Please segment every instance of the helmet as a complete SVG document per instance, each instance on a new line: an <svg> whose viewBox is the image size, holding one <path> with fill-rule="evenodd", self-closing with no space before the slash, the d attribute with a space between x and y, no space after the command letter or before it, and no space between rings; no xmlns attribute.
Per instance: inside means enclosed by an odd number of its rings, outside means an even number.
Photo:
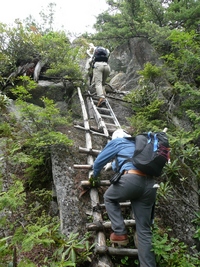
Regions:
<svg viewBox="0 0 200 267"><path fill-rule="evenodd" d="M131 135L127 134L123 129L119 129L115 131L114 131L112 135L112 140L118 138L131 137Z"/></svg>

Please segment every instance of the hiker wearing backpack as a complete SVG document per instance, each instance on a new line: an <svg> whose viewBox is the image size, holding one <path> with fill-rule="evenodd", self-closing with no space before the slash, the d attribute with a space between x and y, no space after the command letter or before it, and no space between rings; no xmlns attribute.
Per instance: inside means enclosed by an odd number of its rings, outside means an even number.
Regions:
<svg viewBox="0 0 200 267"><path fill-rule="evenodd" d="M120 206L120 202L130 200L131 204L131 208L136 222L136 230L138 242L137 246L138 248L138 255L140 263L140 267L155 267L156 265L154 253L152 250L152 234L151 230L152 222L152 213L156 197L156 187L154 179L152 176L147 175L136 168L131 161L126 161L127 155L130 159L132 157L135 149L135 142L129 137L131 136L121 129L117 129L112 135L112 139L105 147L97 157L93 166L93 179L97 178L104 166L113 160L112 165L112 169L116 172L120 172L122 176L116 179L119 179L109 186L104 195L105 206L110 219L113 232L110 236L110 240L112 243L116 243L120 245L127 245L129 241L128 240L127 230L124 223L124 220Z"/></svg>
<svg viewBox="0 0 200 267"><path fill-rule="evenodd" d="M99 107L103 107L101 106L105 105L105 94L106 96L105 87L106 79L107 79L110 73L110 67L108 63L108 61L110 54L109 50L103 47L99 46L97 46L94 51L94 52L91 63L92 64L93 72L93 80L95 87L97 95L99 98L99 99L97 106Z"/></svg>

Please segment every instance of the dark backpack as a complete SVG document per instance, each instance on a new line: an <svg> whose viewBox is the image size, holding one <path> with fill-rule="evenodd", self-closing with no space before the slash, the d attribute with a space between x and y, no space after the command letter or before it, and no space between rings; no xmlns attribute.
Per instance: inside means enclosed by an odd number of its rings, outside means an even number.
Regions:
<svg viewBox="0 0 200 267"><path fill-rule="evenodd" d="M99 47L101 46L98 47L95 49L93 58L94 62L101 62L99 61L107 62L109 57L109 54L107 50L103 47Z"/></svg>
<svg viewBox="0 0 200 267"><path fill-rule="evenodd" d="M165 132L158 132L156 133L150 132L146 133L144 133L140 134L135 137L134 136L135 144L135 149L133 157L128 159L128 161L131 161L137 169L148 175L155 176L157 177L161 175L162 170L165 165L169 160L170 147L169 144L167 136Z"/></svg>

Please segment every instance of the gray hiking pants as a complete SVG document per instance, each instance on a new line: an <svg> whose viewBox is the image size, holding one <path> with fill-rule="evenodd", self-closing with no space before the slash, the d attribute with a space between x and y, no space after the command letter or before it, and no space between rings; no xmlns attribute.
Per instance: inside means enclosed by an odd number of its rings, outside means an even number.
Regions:
<svg viewBox="0 0 200 267"><path fill-rule="evenodd" d="M121 235L127 233L125 226L124 221L119 202L122 202L127 200L131 200L131 207L136 223L136 229L138 241L138 255L140 263L140 267L154 267L156 266L154 253L151 251L152 247L152 234L151 230L152 220L152 209L154 205L156 197L156 188L153 188L154 184L154 179L150 177L145 176L141 176L133 174L127 174L122 176L118 183L110 186L107 190L104 195L104 200L107 212L109 217L111 221L112 229L116 234Z"/></svg>
<svg viewBox="0 0 200 267"><path fill-rule="evenodd" d="M106 93L105 90L105 84L106 80L110 73L110 66L105 62L95 62L93 72L93 79L95 86L96 92L98 97L102 97L104 98Z"/></svg>

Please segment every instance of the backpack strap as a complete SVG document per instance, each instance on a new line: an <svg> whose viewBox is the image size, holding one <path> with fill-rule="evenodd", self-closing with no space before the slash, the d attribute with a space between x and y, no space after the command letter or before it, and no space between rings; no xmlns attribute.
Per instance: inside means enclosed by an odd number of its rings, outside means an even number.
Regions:
<svg viewBox="0 0 200 267"><path fill-rule="evenodd" d="M151 132L148 132L148 143L150 143L151 139Z"/></svg>
<svg viewBox="0 0 200 267"><path fill-rule="evenodd" d="M120 170L119 165L117 158L117 155L115 158L115 163L117 168L117 172Z"/></svg>
<svg viewBox="0 0 200 267"><path fill-rule="evenodd" d="M149 140L148 138L148 143L150 143L152 139L153 138L149 135L152 134L154 138L154 142L153 151L156 151L158 147L158 142L157 133L153 134L152 132L148 132L148 136Z"/></svg>
<svg viewBox="0 0 200 267"><path fill-rule="evenodd" d="M118 156L126 158L120 165L120 167L117 159L117 155L115 158L115 161L117 169L117 172L119 172L121 168L125 163L129 161L129 159L132 159L128 157L123 155L118 155Z"/></svg>
<svg viewBox="0 0 200 267"><path fill-rule="evenodd" d="M151 135L155 136L154 137L154 142L153 151L156 151L158 147L158 142L157 133L153 134L152 132L148 132L148 143L150 143L152 139Z"/></svg>
<svg viewBox="0 0 200 267"><path fill-rule="evenodd" d="M158 141L157 134L154 134L154 151L156 151L158 147Z"/></svg>

